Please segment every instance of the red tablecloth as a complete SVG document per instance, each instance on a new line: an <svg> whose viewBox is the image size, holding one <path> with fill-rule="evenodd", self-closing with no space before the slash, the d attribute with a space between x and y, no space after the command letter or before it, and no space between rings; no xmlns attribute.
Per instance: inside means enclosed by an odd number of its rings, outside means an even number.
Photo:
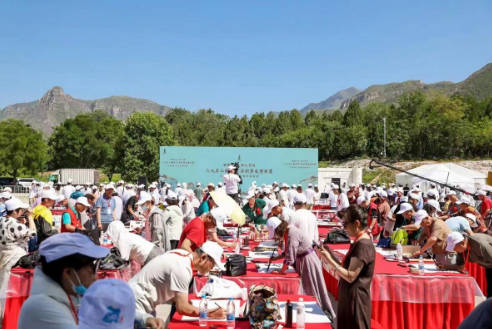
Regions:
<svg viewBox="0 0 492 329"><path fill-rule="evenodd" d="M371 290L372 308L372 328L383 328L387 329L396 328L415 329L419 328L454 329L473 310L475 303L475 297L481 297L481 292L474 278L464 274L439 272L435 274L429 273L422 275L411 274L406 267L401 267L395 262L386 261L381 254L376 253L376 265ZM338 280L325 271L324 275L328 290L338 299ZM347 249L349 245L332 245L332 249Z"/></svg>
<svg viewBox="0 0 492 329"><path fill-rule="evenodd" d="M200 328L198 322L199 321L181 321L181 315L176 313L173 317L168 326L169 329L196 329ZM301 296L296 294L290 295L285 295L281 294L277 296L279 301L285 301L289 300L294 301L298 300L299 297L303 297L304 301L315 301L315 298L310 296ZM306 329L328 329L332 328L330 323L306 323L305 326ZM248 329L251 327L248 321L236 321L235 328L241 328ZM219 329L226 328L226 322L210 322L208 327L212 326ZM295 324L293 327L295 328Z"/></svg>
<svg viewBox="0 0 492 329"><path fill-rule="evenodd" d="M262 284L274 288L278 294L287 294L291 295L302 293L301 289L300 276L296 273L289 273L284 275L263 273L259 273L255 263L247 263L247 273L244 275L233 277L227 276L223 276L223 278L236 282L239 286L248 288L254 285ZM250 251L252 251L258 246L260 242L250 240L249 244L250 250L241 249L241 255L248 256ZM196 291L199 291L207 281L207 277L195 277L195 285ZM269 259L257 259L254 261L260 263L260 262L267 263ZM272 263L280 263L284 260L277 260ZM226 252L231 252L231 250L226 250Z"/></svg>
<svg viewBox="0 0 492 329"><path fill-rule="evenodd" d="M23 303L29 297L32 285L34 269L12 268L6 295L4 314L4 316L1 329L16 329L18 317ZM107 279L109 278L124 279L128 276L128 271L108 270L110 271L98 271L98 279Z"/></svg>
<svg viewBox="0 0 492 329"><path fill-rule="evenodd" d="M470 276L474 277L477 283L484 295L487 295L487 285L485 269L484 267L476 263L471 262L467 262L465 266L465 268ZM488 296L488 297L492 297L492 296Z"/></svg>

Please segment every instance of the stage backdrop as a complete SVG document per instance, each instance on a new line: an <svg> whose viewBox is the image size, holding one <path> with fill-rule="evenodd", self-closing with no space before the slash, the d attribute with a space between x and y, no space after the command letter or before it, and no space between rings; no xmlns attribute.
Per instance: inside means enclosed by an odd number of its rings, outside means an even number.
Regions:
<svg viewBox="0 0 492 329"><path fill-rule="evenodd" d="M243 147L196 147L160 146L160 180L174 185L178 182L195 183L200 181L204 188L210 181L216 185L219 181L223 181L223 176L232 162L239 162L239 173L243 179L242 192L245 192L254 180L258 186L262 184L272 184L274 180L279 183L296 184L302 184L305 188L308 183L318 184L318 150L306 148L265 148Z"/></svg>

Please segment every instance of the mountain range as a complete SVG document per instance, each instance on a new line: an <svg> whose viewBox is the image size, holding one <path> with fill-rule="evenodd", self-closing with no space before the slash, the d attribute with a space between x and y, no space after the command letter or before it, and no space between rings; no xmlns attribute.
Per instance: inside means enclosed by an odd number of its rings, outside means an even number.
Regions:
<svg viewBox="0 0 492 329"><path fill-rule="evenodd" d="M14 104L6 107L0 111L0 120L11 118L23 120L34 128L42 131L45 135L49 135L55 127L68 118L72 118L79 114L101 110L120 120L124 120L133 113L139 111L150 111L163 116L169 112L170 107L156 103L152 101L124 96L115 96L93 100L85 100L77 99L65 93L61 87L53 87L41 99L31 102ZM394 102L404 93L415 91L421 91L427 94L439 92L447 95L458 94L469 95L479 99L492 96L492 64L491 62L462 81L457 83L449 82L440 82L429 84L414 80L397 83L392 83L380 85L373 85L364 90L359 90L353 87L339 91L321 102L308 104L300 112L304 114L311 110L321 111L330 110L345 110L352 100L357 100L363 106L373 102Z"/></svg>
<svg viewBox="0 0 492 329"><path fill-rule="evenodd" d="M478 99L482 99L486 97L492 96L492 63L490 63L473 73L463 81L456 83L446 81L429 84L424 83L419 80L413 80L397 83L392 83L380 85L373 85L362 91L359 91L353 87L343 90L318 103L311 103L301 109L301 113L306 113L311 110L345 110L352 100L357 100L363 106L373 102L395 102L402 94L415 91L421 91L426 94L430 94L438 92L448 95L459 94L472 96Z"/></svg>

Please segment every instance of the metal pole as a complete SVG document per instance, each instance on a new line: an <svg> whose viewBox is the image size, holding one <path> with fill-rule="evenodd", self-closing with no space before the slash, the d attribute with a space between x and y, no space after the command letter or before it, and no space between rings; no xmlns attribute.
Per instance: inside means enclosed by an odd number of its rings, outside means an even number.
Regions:
<svg viewBox="0 0 492 329"><path fill-rule="evenodd" d="M383 155L385 159L386 157L386 117L383 117L383 128L384 132L383 147Z"/></svg>

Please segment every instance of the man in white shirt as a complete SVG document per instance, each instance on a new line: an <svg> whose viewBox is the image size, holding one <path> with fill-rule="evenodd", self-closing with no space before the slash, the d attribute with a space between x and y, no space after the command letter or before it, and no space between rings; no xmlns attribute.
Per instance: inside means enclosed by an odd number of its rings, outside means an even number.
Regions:
<svg viewBox="0 0 492 329"><path fill-rule="evenodd" d="M66 200L70 199L70 195L74 192L75 192L75 188L72 184L72 179L68 179L67 184L63 187L62 192L63 190L63 194Z"/></svg>
<svg viewBox="0 0 492 329"><path fill-rule="evenodd" d="M279 192L279 201L282 206L289 206L289 202L288 195L289 186L285 183L283 183Z"/></svg>
<svg viewBox="0 0 492 329"><path fill-rule="evenodd" d="M294 197L297 193L296 188L297 188L296 184L293 184L291 188L291 189L288 190L287 193L289 203L290 204L286 205L292 208L293 208L293 201Z"/></svg>
<svg viewBox="0 0 492 329"><path fill-rule="evenodd" d="M199 248L192 252L181 249L172 250L162 255L156 257L143 267L129 282L129 284L135 294L136 304L136 310L145 314L144 319L152 317L157 305L174 303L179 314L195 317L199 317L199 309L191 304L188 299L189 286L193 278L193 269L196 269L202 275L206 274L215 266L222 270L226 270L221 262L221 258L224 250L215 242L207 241ZM208 313L209 317L214 318L221 318L225 317L225 312L222 308L218 308Z"/></svg>
<svg viewBox="0 0 492 329"><path fill-rule="evenodd" d="M309 210L311 210L314 204L314 198L315 200L316 193L313 188L313 184L309 183L307 188L304 193L306 197L307 200L306 207Z"/></svg>
<svg viewBox="0 0 492 329"><path fill-rule="evenodd" d="M333 209L337 209L338 205L338 196L334 191L334 190L339 188L339 186L335 184L332 184L331 186L331 190L329 193L329 198L330 208Z"/></svg>
<svg viewBox="0 0 492 329"><path fill-rule="evenodd" d="M238 185L242 183L242 180L240 176L235 173L235 167L231 165L228 168L228 173L223 176L224 181L225 185L225 190L226 194L237 201L239 188Z"/></svg>
<svg viewBox="0 0 492 329"><path fill-rule="evenodd" d="M309 210L305 209L306 199L305 194L297 194L294 198L294 207L296 210L294 215L291 221L291 225L293 225L300 229L301 231L305 232L308 237L312 239L313 242L318 242L319 238L318 224L316 216Z"/></svg>

